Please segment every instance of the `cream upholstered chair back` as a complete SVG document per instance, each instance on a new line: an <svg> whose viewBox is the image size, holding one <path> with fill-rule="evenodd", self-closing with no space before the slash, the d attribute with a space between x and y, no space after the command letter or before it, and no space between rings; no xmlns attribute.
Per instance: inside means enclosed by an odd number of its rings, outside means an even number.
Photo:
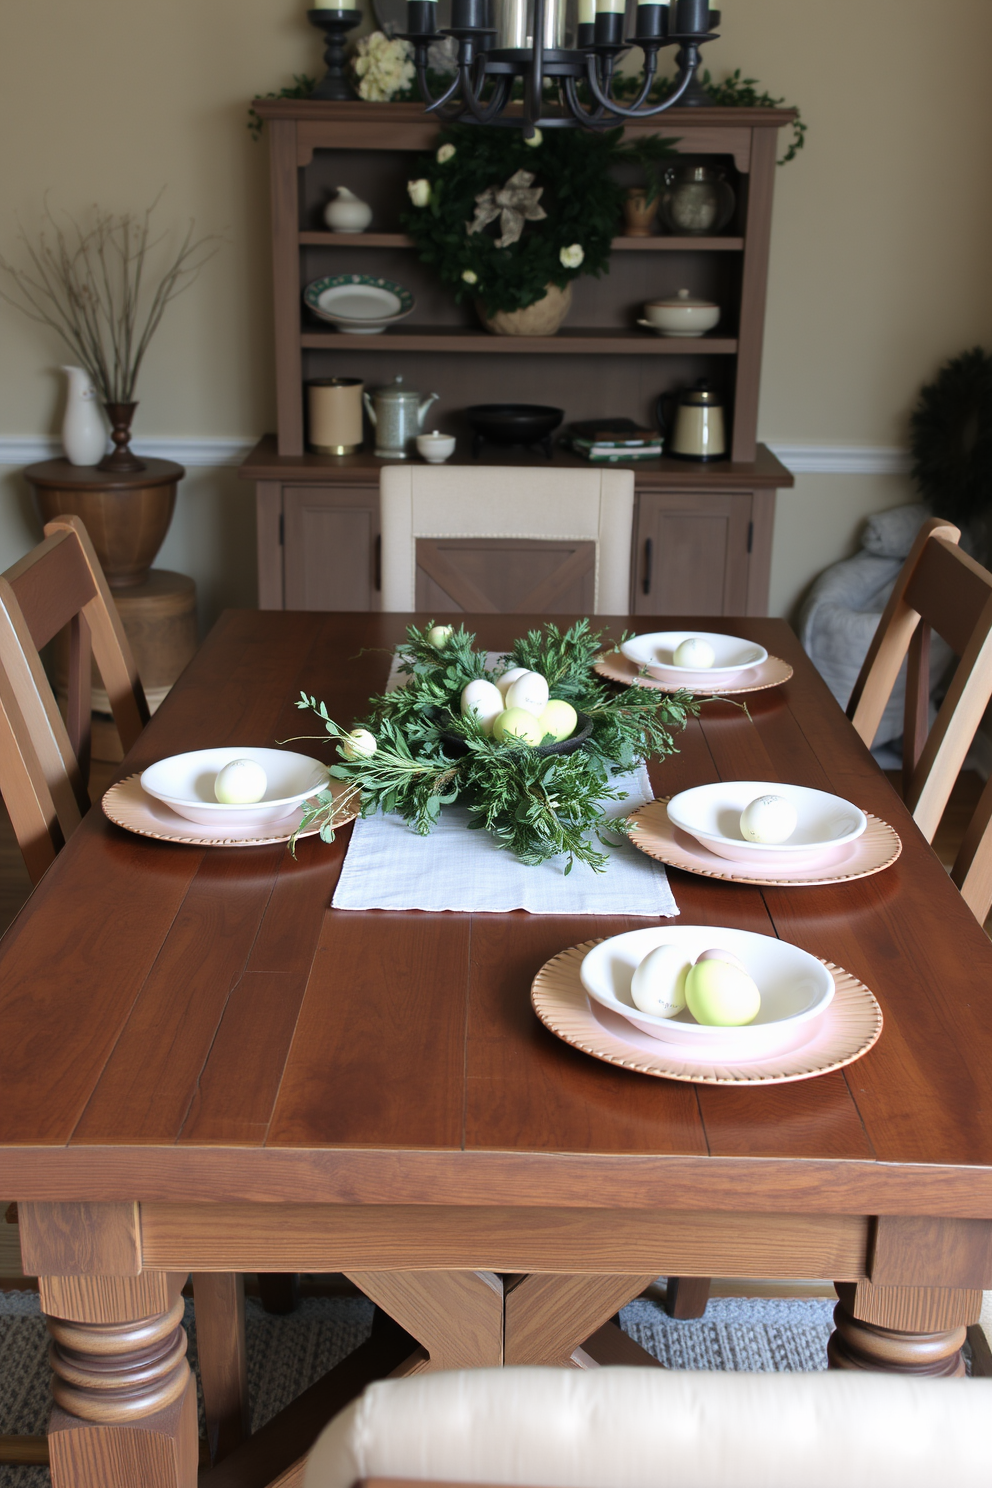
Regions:
<svg viewBox="0 0 992 1488"><path fill-rule="evenodd" d="M527 1485L531 1488L801 1488L875 1488L887 1484L910 1488L988 1480L988 1423L992 1406L992 1380L909 1378L867 1373L754 1374L611 1367L592 1371L539 1368L484 1369L420 1375L375 1384L331 1422L313 1447L304 1476L304 1488L350 1488L358 1482L393 1480L464 1484Z"/></svg>
<svg viewBox="0 0 992 1488"><path fill-rule="evenodd" d="M382 536L382 609L405 612L417 609L418 540L427 548L452 539L492 539L518 541L521 560L528 542L574 544L575 549L533 592L549 596L549 612L554 607L552 596L562 593L587 559L590 544L594 545L592 612L600 614L629 613L634 489L634 472L594 467L570 470L528 467L384 466L380 480ZM465 575L463 609L501 609ZM545 606L528 604L525 591L518 602L504 607L522 612Z"/></svg>

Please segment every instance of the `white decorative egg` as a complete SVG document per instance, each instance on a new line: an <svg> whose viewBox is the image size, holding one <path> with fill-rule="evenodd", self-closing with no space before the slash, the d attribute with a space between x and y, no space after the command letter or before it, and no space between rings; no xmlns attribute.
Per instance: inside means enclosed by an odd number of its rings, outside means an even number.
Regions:
<svg viewBox="0 0 992 1488"><path fill-rule="evenodd" d="M697 960L688 973L685 985L686 1000L690 1013L697 1022L706 1026L729 1027L743 1026L752 1022L760 1010L761 998L758 987L747 973L719 959Z"/></svg>
<svg viewBox="0 0 992 1488"><path fill-rule="evenodd" d="M504 699L498 687L490 681L483 679L476 679L466 685L461 694L460 709L462 716L474 715L480 722L486 735L491 735L495 720L504 710Z"/></svg>
<svg viewBox="0 0 992 1488"><path fill-rule="evenodd" d="M796 810L790 801L780 796L769 794L757 798L746 806L740 817L740 829L743 837L748 841L764 844L782 844L795 832L798 818Z"/></svg>
<svg viewBox="0 0 992 1488"><path fill-rule="evenodd" d="M453 634L453 627L449 625L435 626L428 631L426 639L430 645L439 650L443 649Z"/></svg>
<svg viewBox="0 0 992 1488"><path fill-rule="evenodd" d="M351 731L339 748L342 755L346 760L353 762L359 759L366 759L375 754L378 746L374 736L369 730L358 728Z"/></svg>
<svg viewBox="0 0 992 1488"><path fill-rule="evenodd" d="M520 678L527 674L527 669L523 667L516 667L510 669L497 679L497 685L504 699L510 686Z"/></svg>
<svg viewBox="0 0 992 1488"><path fill-rule="evenodd" d="M513 681L506 692L506 707L511 708L521 708L538 718L549 702L549 687L545 678L537 672L525 671L522 675Z"/></svg>
<svg viewBox="0 0 992 1488"><path fill-rule="evenodd" d="M673 657L674 663L678 666L696 669L707 669L713 666L715 659L715 652L708 642L698 637L689 637L682 641L675 651Z"/></svg>
<svg viewBox="0 0 992 1488"><path fill-rule="evenodd" d="M235 805L256 804L264 797L268 782L265 771L256 761L249 759L236 759L231 761L218 772L214 785L215 798L222 804Z"/></svg>
<svg viewBox="0 0 992 1488"><path fill-rule="evenodd" d="M676 1017L686 1006L685 985L690 963L683 949L674 945L660 945L646 955L634 971L631 984L631 996L636 1007L642 1012L666 1018Z"/></svg>
<svg viewBox="0 0 992 1488"><path fill-rule="evenodd" d="M746 969L741 961L731 952L723 949L717 948L704 951L697 956L696 963L711 960L719 960L746 974Z"/></svg>

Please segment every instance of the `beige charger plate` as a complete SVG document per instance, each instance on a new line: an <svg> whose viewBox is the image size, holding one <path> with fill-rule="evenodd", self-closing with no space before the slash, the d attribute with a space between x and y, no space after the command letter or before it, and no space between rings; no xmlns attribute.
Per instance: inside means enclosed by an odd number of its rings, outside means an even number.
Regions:
<svg viewBox="0 0 992 1488"><path fill-rule="evenodd" d="M130 832L158 840L200 846L239 847L270 845L289 841L302 818L303 808L299 808L284 822L266 824L254 830L238 828L239 836L217 837L214 829L184 819L142 789L139 774L135 774L109 788L101 802L105 815L117 825ZM356 818L359 812L357 797L333 817L333 825L336 829ZM349 788L346 782L330 781L330 789L335 796L343 795ZM315 825L300 833L300 838L316 835L320 828Z"/></svg>
<svg viewBox="0 0 992 1488"><path fill-rule="evenodd" d="M632 813L628 820L634 823L628 839L642 852L665 864L694 874L737 883L770 886L794 886L835 884L870 876L889 868L899 857L903 848L900 837L888 823L867 813L867 829L840 856L803 868L770 868L722 858L673 824L667 816L668 797L651 802Z"/></svg>
<svg viewBox="0 0 992 1488"><path fill-rule="evenodd" d="M793 675L793 668L782 659L771 655L760 665L743 669L741 674L747 681L736 683L732 681L722 684L684 684L668 683L642 673L635 664L618 651L613 651L600 658L594 665L594 669L599 675L626 685L637 685L669 693L684 690L698 696L710 695L731 696L764 690L785 684Z"/></svg>
<svg viewBox="0 0 992 1488"><path fill-rule="evenodd" d="M824 960L835 982L835 994L819 1032L806 1045L785 1054L735 1064L707 1062L692 1054L684 1055L639 1030L621 1016L597 1004L587 995L579 973L584 956L600 941L591 940L561 952L542 967L531 985L531 1003L540 1021L561 1040L598 1060L659 1078L716 1085L762 1085L788 1083L813 1078L844 1067L865 1055L879 1038L883 1022L881 1009L871 991L844 969Z"/></svg>

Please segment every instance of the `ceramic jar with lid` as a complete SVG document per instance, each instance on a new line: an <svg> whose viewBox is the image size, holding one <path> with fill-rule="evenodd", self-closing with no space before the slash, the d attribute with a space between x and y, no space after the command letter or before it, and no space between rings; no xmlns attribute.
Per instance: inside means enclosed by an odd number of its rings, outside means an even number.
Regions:
<svg viewBox="0 0 992 1488"><path fill-rule="evenodd" d="M716 303L692 296L688 289L680 289L675 297L647 302L644 307L644 318L640 323L665 336L684 338L697 338L716 327L720 319L721 309Z"/></svg>
<svg viewBox="0 0 992 1488"><path fill-rule="evenodd" d="M336 196L330 200L324 210L324 219L327 226L333 233L361 233L369 226L373 215L371 207L352 193L347 187L337 186Z"/></svg>
<svg viewBox="0 0 992 1488"><path fill-rule="evenodd" d="M665 188L661 197L660 215L665 228L674 235L703 236L718 234L729 222L736 204L735 194L719 167L687 162L668 168L665 173Z"/></svg>

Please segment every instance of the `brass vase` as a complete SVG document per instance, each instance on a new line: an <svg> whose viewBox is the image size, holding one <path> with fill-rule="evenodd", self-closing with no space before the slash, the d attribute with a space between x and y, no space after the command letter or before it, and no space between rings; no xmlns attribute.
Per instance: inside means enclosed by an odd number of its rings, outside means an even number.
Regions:
<svg viewBox="0 0 992 1488"><path fill-rule="evenodd" d="M147 468L144 462L129 449L130 433L137 402L125 403L108 403L104 405L112 427L110 435L115 449L101 460L97 468L103 471L121 473L140 472Z"/></svg>
<svg viewBox="0 0 992 1488"><path fill-rule="evenodd" d="M649 205L647 201L647 194L645 188L632 188L627 192L623 205L625 224L624 236L643 237L652 235L653 226L659 210L660 200L657 195Z"/></svg>

